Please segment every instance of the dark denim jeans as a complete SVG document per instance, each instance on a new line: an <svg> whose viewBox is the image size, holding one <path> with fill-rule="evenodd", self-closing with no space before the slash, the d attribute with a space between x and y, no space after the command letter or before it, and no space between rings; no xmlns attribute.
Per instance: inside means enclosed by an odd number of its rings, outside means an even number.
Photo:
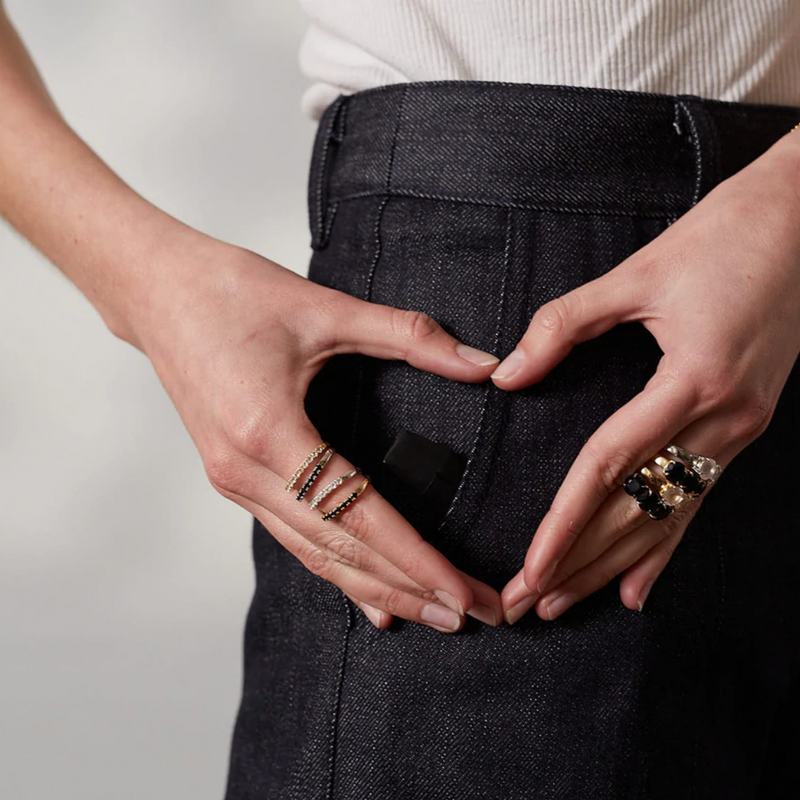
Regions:
<svg viewBox="0 0 800 800"><path fill-rule="evenodd" d="M768 431L736 458L704 503L640 613L621 605L617 579L549 623L530 612L513 626L490 627L469 617L461 633L447 634L398 618L389 629L377 630L337 587L310 573L256 521L253 536L257 585L246 625L244 691L233 738L227 800L493 800L742 799L791 797L798 786L790 765L800 746L800 626L796 576L800 575L800 506L792 495L800 444L800 366L792 372ZM320 120L309 173L310 280L373 302L428 312L459 340L503 357L514 348L538 306L609 270L658 235L722 180L753 160L800 120L800 109L605 89L484 82L440 81L394 85L338 97ZM644 387L662 354L654 340L639 324L627 324L579 346L540 384L514 392L444 379L406 364L353 354L335 356L314 379L307 400L308 414L326 440L373 478L373 486L457 566L500 590L521 566L533 534L582 444L603 421ZM436 512L384 467L382 457L403 428L445 443L467 459L464 477L446 513Z"/></svg>

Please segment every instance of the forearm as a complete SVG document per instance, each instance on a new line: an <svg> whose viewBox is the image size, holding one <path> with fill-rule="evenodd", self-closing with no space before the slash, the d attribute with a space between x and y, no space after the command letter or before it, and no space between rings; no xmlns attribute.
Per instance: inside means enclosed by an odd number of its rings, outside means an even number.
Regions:
<svg viewBox="0 0 800 800"><path fill-rule="evenodd" d="M146 302L141 288L150 281L154 254L166 237L192 230L144 199L116 175L69 126L58 111L24 45L0 5L0 197L0 214L69 278L97 309L110 331L138 347L130 322L132 306Z"/></svg>

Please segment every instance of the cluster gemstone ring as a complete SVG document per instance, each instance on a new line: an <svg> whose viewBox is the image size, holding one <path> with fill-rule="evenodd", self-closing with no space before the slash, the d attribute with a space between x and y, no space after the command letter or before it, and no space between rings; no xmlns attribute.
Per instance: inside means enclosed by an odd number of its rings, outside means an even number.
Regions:
<svg viewBox="0 0 800 800"><path fill-rule="evenodd" d="M336 450L324 440L310 452L288 480L285 486L287 492L292 492L306 469L319 458L296 494L296 500L302 501ZM315 494L309 503L310 508L317 509L320 502L333 492L346 481L357 475L362 475L363 479L359 486L337 505L327 511L319 509L323 520L329 520L341 513L361 496L370 481L370 477L362 473L358 467L354 467L331 481Z"/></svg>
<svg viewBox="0 0 800 800"><path fill-rule="evenodd" d="M633 498L637 505L653 519L663 520L675 511L683 508L705 492L709 487L715 483L722 471L720 465L711 457L694 454L672 442L653 458L654 468L644 465L628 477L623 484L624 491Z"/></svg>

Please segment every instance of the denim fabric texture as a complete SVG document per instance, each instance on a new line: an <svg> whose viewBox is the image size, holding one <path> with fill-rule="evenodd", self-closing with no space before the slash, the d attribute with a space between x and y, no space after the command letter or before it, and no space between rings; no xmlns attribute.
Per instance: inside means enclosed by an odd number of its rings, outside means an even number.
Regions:
<svg viewBox="0 0 800 800"><path fill-rule="evenodd" d="M468 616L463 630L449 635L397 617L389 629L377 630L339 588L310 573L254 519L253 546L257 583L245 628L243 694L233 737L226 800L623 800L757 800L798 796L792 764L800 746L800 600L800 508L791 491L800 445L800 367L794 368L767 432L737 457L710 493L640 612L622 606L616 579L549 623L531 611L514 625L487 626ZM606 89L474 81L437 81L391 85L336 98L319 122L309 170L310 280L371 302L427 312L457 339L503 358L514 348L540 305L612 269L663 231L720 182L754 159L800 120L800 108ZM585 440L615 411L644 388L662 353L650 333L631 322L578 346L542 383L516 391L454 381L396 362L355 354L335 355L312 381L305 407L323 437L372 478L373 486L456 566L500 590L521 567L532 536ZM444 443L468 460L460 485L446 513L434 513L381 463L385 453L403 428Z"/></svg>

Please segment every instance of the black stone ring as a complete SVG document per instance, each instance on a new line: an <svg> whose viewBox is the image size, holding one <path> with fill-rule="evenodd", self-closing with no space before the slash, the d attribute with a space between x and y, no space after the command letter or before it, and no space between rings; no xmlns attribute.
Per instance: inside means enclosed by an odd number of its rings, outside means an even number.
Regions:
<svg viewBox="0 0 800 800"><path fill-rule="evenodd" d="M669 459L659 455L653 459L663 472L663 478L644 466L627 478L623 485L624 489L651 518L658 520L663 519L701 494L720 477L721 469L715 460L705 456L696 455L674 444L670 444L663 450L675 458Z"/></svg>
<svg viewBox="0 0 800 800"><path fill-rule="evenodd" d="M650 517L655 520L660 520L665 518L673 512L674 506L663 501L654 475L647 467L643 467L627 478L623 485L624 490L635 500L640 509L647 512Z"/></svg>

